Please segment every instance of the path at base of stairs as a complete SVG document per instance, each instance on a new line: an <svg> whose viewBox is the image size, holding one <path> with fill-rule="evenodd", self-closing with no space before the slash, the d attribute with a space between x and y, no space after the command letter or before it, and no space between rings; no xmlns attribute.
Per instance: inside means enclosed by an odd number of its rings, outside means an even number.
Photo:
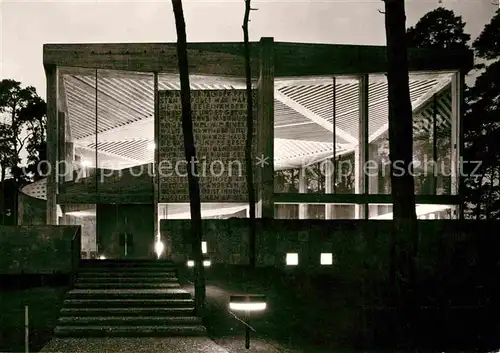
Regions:
<svg viewBox="0 0 500 353"><path fill-rule="evenodd" d="M56 338L50 341L41 351L41 353L52 352L97 353L105 352L108 353L114 352L119 353L133 352L134 353L207 353L230 353L221 347L207 337L172 337L156 338L152 337L136 338L124 338L110 337L108 338Z"/></svg>

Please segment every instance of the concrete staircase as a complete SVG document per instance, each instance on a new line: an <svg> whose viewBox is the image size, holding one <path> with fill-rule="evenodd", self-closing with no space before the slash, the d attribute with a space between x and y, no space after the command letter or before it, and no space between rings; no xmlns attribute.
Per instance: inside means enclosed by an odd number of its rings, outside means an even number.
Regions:
<svg viewBox="0 0 500 353"><path fill-rule="evenodd" d="M125 336L130 337L153 336L203 336L207 334L200 318L194 315L194 302L188 292L180 288L175 268L170 262L151 260L82 260L74 289L67 293L55 331L56 337L94 337L103 336L110 337Z"/></svg>

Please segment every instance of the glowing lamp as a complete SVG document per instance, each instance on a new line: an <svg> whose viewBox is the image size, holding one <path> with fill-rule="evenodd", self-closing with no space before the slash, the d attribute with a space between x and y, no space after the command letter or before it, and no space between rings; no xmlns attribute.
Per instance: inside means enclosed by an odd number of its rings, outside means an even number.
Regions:
<svg viewBox="0 0 500 353"><path fill-rule="evenodd" d="M229 308L232 310L245 312L245 319L244 323L246 327L245 338L245 348L248 349L250 348L250 327L249 320L251 312L263 311L267 308L266 298L264 295L254 294L255 295L248 294L244 295L231 295L230 297Z"/></svg>
<svg viewBox="0 0 500 353"><path fill-rule="evenodd" d="M321 253L320 258L320 264L323 265L332 265L333 263L333 254L331 253Z"/></svg>
<svg viewBox="0 0 500 353"><path fill-rule="evenodd" d="M207 259L203 260L203 266L206 267L210 267L211 265L211 261L212 260ZM193 260L188 260L187 262L187 266L192 268L193 266L194 268L195 262L194 260Z"/></svg>
<svg viewBox="0 0 500 353"><path fill-rule="evenodd" d="M163 241L162 243L160 239L158 239L155 244L155 252L157 255L158 260L161 256L164 250L164 246Z"/></svg>
<svg viewBox="0 0 500 353"><path fill-rule="evenodd" d="M208 242L204 241L201 243L202 249L202 253L205 254L207 253L207 243Z"/></svg>
<svg viewBox="0 0 500 353"><path fill-rule="evenodd" d="M101 260L106 260L106 259L105 255L100 255L99 258Z"/></svg>
<svg viewBox="0 0 500 353"><path fill-rule="evenodd" d="M298 253L287 253L286 256L286 265L291 266L297 266L299 262Z"/></svg>
<svg viewBox="0 0 500 353"><path fill-rule="evenodd" d="M230 299L229 308L235 311L243 311L247 312L256 311L261 311L265 310L267 306L266 299L265 295L231 295Z"/></svg>

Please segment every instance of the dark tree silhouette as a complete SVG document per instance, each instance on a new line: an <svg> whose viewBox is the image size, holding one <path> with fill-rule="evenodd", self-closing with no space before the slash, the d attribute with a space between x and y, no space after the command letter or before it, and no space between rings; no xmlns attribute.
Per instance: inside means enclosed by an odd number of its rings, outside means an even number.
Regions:
<svg viewBox="0 0 500 353"><path fill-rule="evenodd" d="M175 17L177 36L177 47L178 65L180 78L182 113L182 128L184 140L185 155L188 165L188 178L190 205L192 238L191 239L194 264L195 281L194 285L195 289L195 308L197 315L202 316L205 302L205 282L202 251L201 207L199 183L196 165L196 153L193 130L189 73L187 50L187 44L185 22L183 13L182 0L172 0L173 9Z"/></svg>
<svg viewBox="0 0 500 353"><path fill-rule="evenodd" d="M500 11L499 10L472 45L480 58L490 61L476 81L474 86L468 89L466 94L467 106L464 119L465 141L465 153L464 160L469 161L477 161L481 163L478 169L475 163L465 164L465 196L468 207L466 216L477 219L500 219L500 147L498 143L500 135Z"/></svg>
<svg viewBox="0 0 500 353"><path fill-rule="evenodd" d="M476 51L476 53L479 57L490 60L496 60L500 55L500 9L498 9L495 15L492 19L489 24L487 24L478 38L474 41L473 46Z"/></svg>
<svg viewBox="0 0 500 353"><path fill-rule="evenodd" d="M420 19L415 26L408 28L407 33L407 47L422 48L451 49L460 50L467 49L470 35L464 32L465 24L460 16L456 16L452 10L441 7L429 12Z"/></svg>
<svg viewBox="0 0 500 353"><path fill-rule="evenodd" d="M28 103L26 107L21 110L19 116L21 123L25 126L28 133L28 137L26 146L26 150L28 154L27 159L27 166L26 171L32 175L34 181L42 179L47 171L47 167L39 163L47 158L46 141L46 123L47 125L46 112L47 106L45 101L39 97L36 97Z"/></svg>
<svg viewBox="0 0 500 353"><path fill-rule="evenodd" d="M9 194L5 192L6 178L14 179L8 184L16 190L12 199L17 201L17 190L38 175L36 166L40 160L45 159L45 147L46 107L45 103L37 94L35 88L28 86L23 88L20 82L10 79L3 79L0 83L0 113L7 119L0 123L0 182L2 186L2 198L0 208L3 221L5 217L5 195ZM26 171L21 165L21 153L24 148L28 153L28 167ZM9 212L14 220L17 220L17 207L11 207ZM27 172L32 172L30 176Z"/></svg>

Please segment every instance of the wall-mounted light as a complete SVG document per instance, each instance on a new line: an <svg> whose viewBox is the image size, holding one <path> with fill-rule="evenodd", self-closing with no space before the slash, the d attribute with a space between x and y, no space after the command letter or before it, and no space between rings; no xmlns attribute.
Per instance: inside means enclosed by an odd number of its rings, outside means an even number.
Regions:
<svg viewBox="0 0 500 353"><path fill-rule="evenodd" d="M203 260L203 266L206 267L210 267L211 265L211 261L212 260L207 259ZM193 260L188 260L187 262L187 266L192 268L193 266L194 268L195 262L194 260Z"/></svg>
<svg viewBox="0 0 500 353"><path fill-rule="evenodd" d="M286 256L286 265L291 266L297 266L299 262L298 253L287 253Z"/></svg>
<svg viewBox="0 0 500 353"><path fill-rule="evenodd" d="M105 255L100 255L99 258L99 260L106 260L106 259Z"/></svg>
<svg viewBox="0 0 500 353"><path fill-rule="evenodd" d="M333 263L333 254L331 253L321 253L320 258L320 264L323 265L332 265Z"/></svg>
<svg viewBox="0 0 500 353"><path fill-rule="evenodd" d="M245 312L245 324L246 328L245 337L245 348L248 349L250 348L250 313L253 312L264 311L267 307L266 297L264 295L256 294L248 294L244 295L231 295L229 305L230 310Z"/></svg>
<svg viewBox="0 0 500 353"><path fill-rule="evenodd" d="M201 245L202 249L202 253L205 254L207 253L207 243L206 241L202 241Z"/></svg>

